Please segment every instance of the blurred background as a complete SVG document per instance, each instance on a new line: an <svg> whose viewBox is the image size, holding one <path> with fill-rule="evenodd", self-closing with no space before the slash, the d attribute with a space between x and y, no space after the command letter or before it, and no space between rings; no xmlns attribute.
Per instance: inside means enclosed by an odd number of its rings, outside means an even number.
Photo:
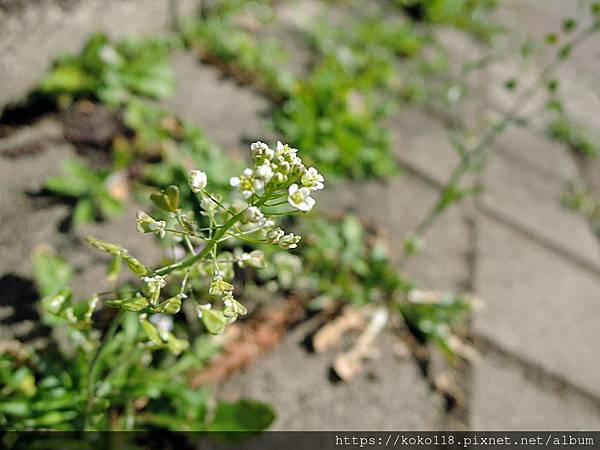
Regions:
<svg viewBox="0 0 600 450"><path fill-rule="evenodd" d="M135 231L135 211L151 208L148 196L153 189L186 184L188 169L203 168L219 193L246 162L251 141L288 142L326 177L326 188L317 194L316 211L291 223L304 238L293 254L270 252L273 268L242 273L243 300L251 314L218 338L208 336L192 313L179 320L175 328L192 343L190 356L143 358L149 372L129 367L105 373L99 429L200 429L216 417L219 429L262 428L281 430L600 429L600 162L600 2L577 0L204 0L0 0L0 400L0 427L74 429L81 423L86 364L76 341L38 302L68 284L81 299L132 281L82 240L89 234L120 244L149 265L174 256L178 243L163 243ZM111 313L101 306L96 327L101 336ZM259 418L257 422L232 418L241 411Z"/></svg>

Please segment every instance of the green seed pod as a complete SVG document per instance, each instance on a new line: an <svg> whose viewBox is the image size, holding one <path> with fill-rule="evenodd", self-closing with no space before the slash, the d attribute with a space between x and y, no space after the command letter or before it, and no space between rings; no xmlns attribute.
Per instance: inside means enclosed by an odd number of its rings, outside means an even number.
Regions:
<svg viewBox="0 0 600 450"><path fill-rule="evenodd" d="M86 242L87 242L95 248L103 252L111 254L116 256L121 254L124 250L122 247L116 244L112 244L102 240L89 236L85 237Z"/></svg>
<svg viewBox="0 0 600 450"><path fill-rule="evenodd" d="M163 302L159 309L163 313L173 315L178 313L181 309L182 303L181 297L179 295L170 298Z"/></svg>
<svg viewBox="0 0 600 450"><path fill-rule="evenodd" d="M165 190L165 194L167 198L171 212L175 212L179 206L180 196L180 192L178 187L174 185L169 185Z"/></svg>

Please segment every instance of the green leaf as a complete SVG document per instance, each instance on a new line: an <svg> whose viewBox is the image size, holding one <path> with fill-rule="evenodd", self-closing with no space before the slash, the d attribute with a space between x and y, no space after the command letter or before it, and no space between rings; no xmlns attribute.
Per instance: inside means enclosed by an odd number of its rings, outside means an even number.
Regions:
<svg viewBox="0 0 600 450"><path fill-rule="evenodd" d="M75 65L66 65L56 67L45 77L40 86L41 91L52 95L71 94L75 95L82 93L91 92L97 87L97 80L87 74L79 67Z"/></svg>
<svg viewBox="0 0 600 450"><path fill-rule="evenodd" d="M562 23L562 28L565 33L569 33L573 31L577 26L577 22L575 19L568 17L570 18L565 18Z"/></svg>
<svg viewBox="0 0 600 450"><path fill-rule="evenodd" d="M272 424L275 419L276 415L273 409L270 405L257 401L244 399L234 403L220 402L216 409L214 419L209 427L209 431L262 431L268 428Z"/></svg>
<svg viewBox="0 0 600 450"><path fill-rule="evenodd" d="M121 201L113 197L107 193L103 193L102 195L98 196L97 200L101 211L104 216L110 216L115 215L119 213L123 210L123 205Z"/></svg>
<svg viewBox="0 0 600 450"><path fill-rule="evenodd" d="M504 86L507 90L511 91L515 90L518 84L517 80L514 78L510 78L504 82Z"/></svg>
<svg viewBox="0 0 600 450"><path fill-rule="evenodd" d="M68 288L66 288L55 294L44 297L41 302L43 308L48 312L55 315L59 315L62 310L71 305L71 290Z"/></svg>
<svg viewBox="0 0 600 450"><path fill-rule="evenodd" d="M189 347L189 342L184 339L178 339L173 335L169 332L169 338L167 344L168 349L176 356L179 355Z"/></svg>
<svg viewBox="0 0 600 450"><path fill-rule="evenodd" d="M76 226L93 221L95 216L94 209L94 205L92 199L85 198L78 201L74 210L73 209L72 222Z"/></svg>
<svg viewBox="0 0 600 450"><path fill-rule="evenodd" d="M36 286L42 297L44 297L58 293L61 289L65 288L73 276L74 270L70 265L51 248L47 247L37 247L33 253L33 273Z"/></svg>
<svg viewBox="0 0 600 450"><path fill-rule="evenodd" d="M0 413L9 415L14 416L25 417L29 416L31 412L30 405L29 401L21 400L12 400L4 399L0 404Z"/></svg>
<svg viewBox="0 0 600 450"><path fill-rule="evenodd" d="M89 181L62 174L62 175L50 177L44 182L44 188L56 194L68 197L79 198L87 195L90 190L90 185Z"/></svg>

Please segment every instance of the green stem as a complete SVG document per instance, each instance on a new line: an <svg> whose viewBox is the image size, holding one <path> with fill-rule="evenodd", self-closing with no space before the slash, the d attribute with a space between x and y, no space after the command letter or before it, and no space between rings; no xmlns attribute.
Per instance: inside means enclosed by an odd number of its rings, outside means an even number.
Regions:
<svg viewBox="0 0 600 450"><path fill-rule="evenodd" d="M449 204L447 202L447 196L458 186L461 179L468 171L475 160L484 156L489 146L493 144L496 139L517 116L528 102L538 91L546 78L552 73L566 60L558 55L542 69L532 84L522 92L509 109L504 113L499 121L489 127L472 149L464 153L459 164L454 168L448 181L445 185L436 202L416 228L415 232L421 235L429 229ZM581 43L597 31L597 23L584 29L567 44L573 48Z"/></svg>
<svg viewBox="0 0 600 450"><path fill-rule="evenodd" d="M84 431L90 429L89 416L94 396L94 386L96 379L99 364L102 360L105 352L107 343L114 337L120 323L123 312L119 311L113 318L106 332L103 337L102 341L93 358L87 374L87 383L86 403L83 418Z"/></svg>
<svg viewBox="0 0 600 450"><path fill-rule="evenodd" d="M202 250L198 253L175 263L156 270L154 274L163 276L190 266L201 260L211 253L213 249L220 241L220 239L224 237L228 230L232 227L242 218L246 211L245 209L234 215L220 228L213 235ZM266 193L263 197L256 202L254 206L260 206L270 198L270 193Z"/></svg>
<svg viewBox="0 0 600 450"><path fill-rule="evenodd" d="M195 255L195 251L188 234L183 234L183 239L187 247L189 252L193 255ZM185 229L185 224L181 215L181 212L178 210L176 215L177 217L178 222L181 227Z"/></svg>

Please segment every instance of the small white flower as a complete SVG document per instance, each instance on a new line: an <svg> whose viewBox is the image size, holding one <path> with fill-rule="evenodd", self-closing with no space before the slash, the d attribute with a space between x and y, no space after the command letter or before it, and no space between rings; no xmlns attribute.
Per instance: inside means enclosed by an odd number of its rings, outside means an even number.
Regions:
<svg viewBox="0 0 600 450"><path fill-rule="evenodd" d="M275 223L275 221L271 218L267 218L265 217L258 222L258 224L261 228L268 229L274 227Z"/></svg>
<svg viewBox="0 0 600 450"><path fill-rule="evenodd" d="M279 172L275 172L274 177L273 175L272 181L276 184L284 184L287 180L287 178L285 174Z"/></svg>
<svg viewBox="0 0 600 450"><path fill-rule="evenodd" d="M324 188L324 179L322 175L318 173L317 169L311 167L306 170L303 176L302 174L301 181L303 185L311 190L320 190Z"/></svg>
<svg viewBox="0 0 600 450"><path fill-rule="evenodd" d="M277 170L279 172L285 175L285 174L289 174L291 167L290 163L284 160L281 160L278 165Z"/></svg>
<svg viewBox="0 0 600 450"><path fill-rule="evenodd" d="M275 152L266 144L262 142L258 141L251 144L250 148L251 150L251 155L253 159L262 158L269 160L273 158Z"/></svg>
<svg viewBox="0 0 600 450"><path fill-rule="evenodd" d="M259 193L262 193L264 189L265 185L265 183L263 180L259 179L254 179L253 184L254 190Z"/></svg>
<svg viewBox="0 0 600 450"><path fill-rule="evenodd" d="M262 179L266 182L267 182L271 179L273 175L273 171L270 165L267 163L268 164L263 164L259 166L255 169L255 176L258 178Z"/></svg>
<svg viewBox="0 0 600 450"><path fill-rule="evenodd" d="M249 206L251 207L248 207L245 214L249 222L258 223L263 219L264 219L264 215L263 214L258 207L254 206Z"/></svg>
<svg viewBox="0 0 600 450"><path fill-rule="evenodd" d="M280 141L277 141L276 150L276 156L281 156L285 157L287 155L295 156L298 150L295 148L290 147L288 144L284 144Z"/></svg>
<svg viewBox="0 0 600 450"><path fill-rule="evenodd" d="M297 247L297 243L301 240L301 236L297 236L292 233L290 233L280 238L279 243L278 243L281 248L288 249L292 249Z"/></svg>
<svg viewBox="0 0 600 450"><path fill-rule="evenodd" d="M284 152L285 147L283 143L281 141L277 141L276 146L276 155L279 156L283 154Z"/></svg>
<svg viewBox="0 0 600 450"><path fill-rule="evenodd" d="M189 174L189 182L191 189L194 193L200 192L202 190L206 188L207 182L207 177L206 173L200 170L192 170Z"/></svg>
<svg viewBox="0 0 600 450"><path fill-rule="evenodd" d="M301 211L306 212L310 211L315 204L315 200L310 197L310 190L306 187L299 188L297 184L293 183L289 188L288 193L288 203L293 207Z"/></svg>
<svg viewBox="0 0 600 450"><path fill-rule="evenodd" d="M200 205L202 209L201 214L204 216L209 216L215 214L217 210L218 206L212 199L203 196L200 200Z"/></svg>
<svg viewBox="0 0 600 450"><path fill-rule="evenodd" d="M253 172L251 168L246 168L240 177L232 177L230 180L230 184L231 186L239 189L244 199L248 199L253 195L256 190L260 190L255 186L255 180L253 176ZM265 183L261 181L263 188ZM261 183L258 183L259 188Z"/></svg>

